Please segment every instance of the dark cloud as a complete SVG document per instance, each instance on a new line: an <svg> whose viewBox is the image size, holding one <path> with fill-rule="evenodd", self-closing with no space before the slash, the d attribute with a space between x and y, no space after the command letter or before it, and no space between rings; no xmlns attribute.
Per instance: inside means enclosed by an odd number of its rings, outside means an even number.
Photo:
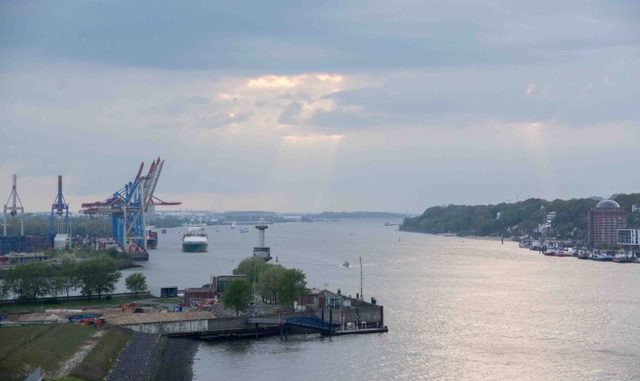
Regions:
<svg viewBox="0 0 640 381"><path fill-rule="evenodd" d="M40 62L55 59L101 63L109 65L183 69L188 68L284 72L309 71L352 71L377 68L409 68L520 63L533 60L555 61L580 50L638 43L640 25L636 22L640 15L639 6L633 2L610 3L573 1L562 2L548 1L529 5L498 1L485 2L481 5L474 1L439 2L401 1L390 2L374 1L365 3L337 1L303 4L295 1L253 2L174 2L154 1L77 2L65 1L31 2L3 2L0 6L0 52L9 64L25 60Z"/></svg>

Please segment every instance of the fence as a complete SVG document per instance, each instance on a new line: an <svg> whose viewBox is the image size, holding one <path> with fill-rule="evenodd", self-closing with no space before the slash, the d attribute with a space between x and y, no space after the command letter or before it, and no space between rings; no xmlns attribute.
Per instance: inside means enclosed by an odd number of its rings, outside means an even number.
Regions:
<svg viewBox="0 0 640 381"><path fill-rule="evenodd" d="M36 303L32 303L26 302L22 300L10 299L0 300L0 305L29 304L51 304L68 301L66 296L60 296L58 297L46 297L38 298ZM69 296L69 301L93 301L98 300L96 294L91 297L80 295L75 295L73 296ZM119 298L136 297L136 293L116 293L112 294L108 294L114 299ZM153 296L148 292L144 293L138 293L137 296L139 298L149 298ZM100 299L103 300L106 298L107 294L103 294Z"/></svg>

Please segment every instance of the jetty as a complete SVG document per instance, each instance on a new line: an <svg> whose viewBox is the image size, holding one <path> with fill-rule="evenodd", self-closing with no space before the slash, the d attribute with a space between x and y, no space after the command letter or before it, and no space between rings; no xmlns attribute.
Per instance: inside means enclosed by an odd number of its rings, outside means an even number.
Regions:
<svg viewBox="0 0 640 381"><path fill-rule="evenodd" d="M323 336L334 336L388 332L388 327L384 325L384 307L376 304L375 298L370 302L348 297L325 290L313 289L302 301L307 303L298 306L296 311L267 314L250 313L243 316L222 318L205 311L131 314L107 319L108 323L140 332L158 334L170 337L188 338L202 340L221 340L278 336L284 339L291 334L301 334L317 333Z"/></svg>

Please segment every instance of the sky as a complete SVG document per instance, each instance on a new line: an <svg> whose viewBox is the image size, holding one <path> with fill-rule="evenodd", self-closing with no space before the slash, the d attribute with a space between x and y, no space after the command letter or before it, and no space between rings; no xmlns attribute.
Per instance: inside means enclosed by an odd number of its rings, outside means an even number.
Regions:
<svg viewBox="0 0 640 381"><path fill-rule="evenodd" d="M180 1L0 1L0 195L3 203L10 194L11 174L18 174L18 190L26 211L48 210L56 194L57 174L63 174L65 196L75 211L82 202L102 200L134 178L139 162L166 159L156 194L164 200L183 202L182 208L195 209L300 212L373 210L418 213L432 205L509 202L534 197L555 199L639 192L640 129L640 3L633 1L543 1L529 2L455 0L441 1Z"/></svg>

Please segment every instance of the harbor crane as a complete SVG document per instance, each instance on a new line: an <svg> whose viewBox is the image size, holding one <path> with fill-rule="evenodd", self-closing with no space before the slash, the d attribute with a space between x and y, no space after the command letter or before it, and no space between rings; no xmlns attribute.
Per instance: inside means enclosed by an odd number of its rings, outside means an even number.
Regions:
<svg viewBox="0 0 640 381"><path fill-rule="evenodd" d="M135 245L146 253L148 235L145 218L147 214L157 206L180 205L182 202L166 202L158 198L154 194L165 161L158 158L152 162L146 175L142 175L144 167L144 162L141 163L136 176L133 181L129 182L104 201L81 204L82 213L92 216L102 215L112 217L112 230L113 238L121 249L126 252L131 250L132 245Z"/></svg>
<svg viewBox="0 0 640 381"><path fill-rule="evenodd" d="M4 212L3 235L6 236L7 234L7 217L8 213L11 217L15 217L19 211L20 215L20 236L24 236L24 208L19 196L17 192L17 175L14 174L12 177L12 190L10 194L9 198L7 202L4 206Z"/></svg>
<svg viewBox="0 0 640 381"><path fill-rule="evenodd" d="M56 234L70 234L69 215L69 206L64 197L62 191L62 176L58 174L58 192L54 201L51 207L50 224L50 236L53 240Z"/></svg>

